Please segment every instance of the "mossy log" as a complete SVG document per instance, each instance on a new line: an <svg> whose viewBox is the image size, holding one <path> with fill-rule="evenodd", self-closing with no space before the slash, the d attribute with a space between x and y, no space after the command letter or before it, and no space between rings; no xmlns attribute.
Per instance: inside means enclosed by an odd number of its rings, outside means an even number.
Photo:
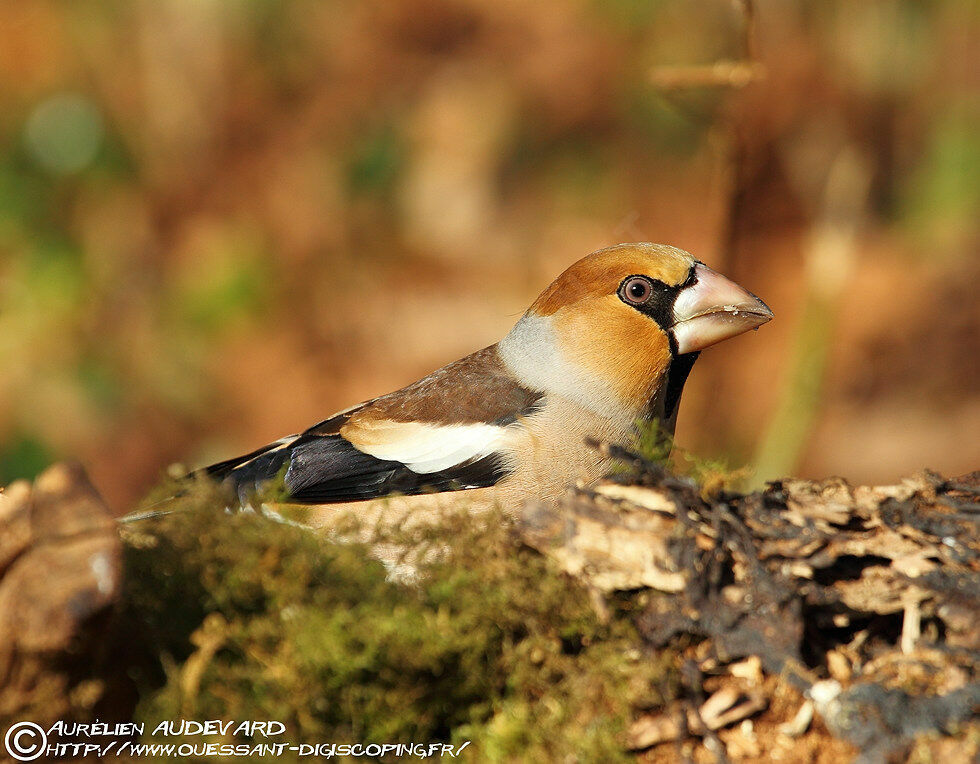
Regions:
<svg viewBox="0 0 980 764"><path fill-rule="evenodd" d="M470 741L462 756L471 760L710 761L879 761L910 757L972 761L980 749L980 473L951 480L926 472L893 486L855 487L842 480L782 480L749 495L705 488L625 451L612 449L628 469L593 488L573 490L557 504L530 504L517 516L494 513L475 520L465 512L465 491L443 524L422 530L377 529L373 543L342 543L260 515L226 513L222 494L203 485L183 496L169 515L119 527L79 467L57 465L31 484L13 484L0 497L0 726L28 718L47 728L56 721L143 722L145 742L159 721L186 719L278 720L289 743ZM415 574L395 577L371 553L379 544L406 549Z"/></svg>

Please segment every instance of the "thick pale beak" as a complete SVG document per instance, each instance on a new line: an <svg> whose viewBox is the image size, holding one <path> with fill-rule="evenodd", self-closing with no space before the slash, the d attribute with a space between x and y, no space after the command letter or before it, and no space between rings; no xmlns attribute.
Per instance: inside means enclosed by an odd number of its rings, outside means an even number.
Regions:
<svg viewBox="0 0 980 764"><path fill-rule="evenodd" d="M733 282L702 264L695 265L695 282L681 291L674 303L674 325L672 330L676 340L678 355L702 350L709 346L758 327L773 318L773 312L757 297Z"/></svg>

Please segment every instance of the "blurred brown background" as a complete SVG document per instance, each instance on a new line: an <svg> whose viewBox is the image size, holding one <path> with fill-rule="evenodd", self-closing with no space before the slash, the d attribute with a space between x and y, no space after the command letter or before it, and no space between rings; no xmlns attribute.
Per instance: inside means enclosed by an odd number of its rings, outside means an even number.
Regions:
<svg viewBox="0 0 980 764"><path fill-rule="evenodd" d="M698 454L756 465L756 480L788 473L884 482L926 466L955 474L980 467L980 8L976 2L765 0L748 19L743 4L719 0L542 0L532 3L497 0L103 0L0 3L0 482L30 476L54 458L80 458L119 511L130 507L175 460L193 467L300 429L341 407L396 387L502 336L534 296L564 267L595 248L626 240L655 240L684 247L766 299L777 315L771 325L706 352L688 385L678 428L678 443ZM706 70L700 66L745 59L752 63Z"/></svg>

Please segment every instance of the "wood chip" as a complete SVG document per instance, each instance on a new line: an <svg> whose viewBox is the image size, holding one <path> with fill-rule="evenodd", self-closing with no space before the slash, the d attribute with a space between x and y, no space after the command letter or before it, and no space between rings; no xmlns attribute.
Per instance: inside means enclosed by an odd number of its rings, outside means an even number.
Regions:
<svg viewBox="0 0 980 764"><path fill-rule="evenodd" d="M810 700L805 700L791 721L780 726L779 730L781 733L793 738L798 737L806 733L812 722L814 715L814 703Z"/></svg>

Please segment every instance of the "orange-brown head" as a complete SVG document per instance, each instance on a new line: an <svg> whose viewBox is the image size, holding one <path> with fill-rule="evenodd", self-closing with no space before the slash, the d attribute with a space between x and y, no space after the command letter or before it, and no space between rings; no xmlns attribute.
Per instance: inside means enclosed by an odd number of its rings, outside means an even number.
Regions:
<svg viewBox="0 0 980 764"><path fill-rule="evenodd" d="M545 289L498 348L506 364L531 387L577 401L606 416L635 419L648 413L650 405L667 381L667 374L674 361L687 368L702 348L762 325L773 316L763 301L713 271L682 250L658 243L619 244L593 253L573 264Z"/></svg>

